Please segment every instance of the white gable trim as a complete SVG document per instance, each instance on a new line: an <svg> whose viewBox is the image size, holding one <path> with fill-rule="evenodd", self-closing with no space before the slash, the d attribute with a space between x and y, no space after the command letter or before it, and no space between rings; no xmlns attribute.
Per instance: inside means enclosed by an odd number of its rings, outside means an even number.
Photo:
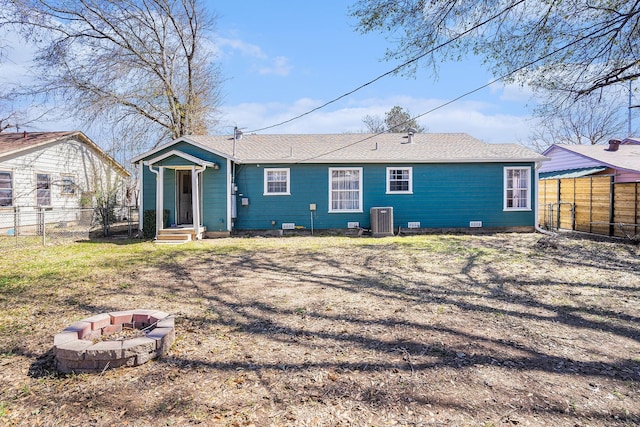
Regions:
<svg viewBox="0 0 640 427"><path fill-rule="evenodd" d="M198 148L224 158L230 159L234 161L237 160L232 156L227 153L221 152L205 145L201 144L186 137L181 137L181 138L171 141L156 148L141 154L135 157L131 161L131 163L135 163L145 158L155 154L167 148L177 144L181 142L184 142Z"/></svg>
<svg viewBox="0 0 640 427"><path fill-rule="evenodd" d="M215 163L207 161L180 151L176 150L172 150L159 156L143 162L146 165L152 165L157 163L169 157L176 156L198 165L205 167L214 167Z"/></svg>

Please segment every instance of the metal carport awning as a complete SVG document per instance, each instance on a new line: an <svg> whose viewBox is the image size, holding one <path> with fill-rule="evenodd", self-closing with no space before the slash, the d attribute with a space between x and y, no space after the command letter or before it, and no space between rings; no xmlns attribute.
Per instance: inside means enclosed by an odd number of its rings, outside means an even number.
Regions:
<svg viewBox="0 0 640 427"><path fill-rule="evenodd" d="M590 168L586 168L566 170L557 171L543 172L539 173L539 179L557 179L574 178L578 178L588 176L597 173L601 172L607 169L606 167L594 167Z"/></svg>

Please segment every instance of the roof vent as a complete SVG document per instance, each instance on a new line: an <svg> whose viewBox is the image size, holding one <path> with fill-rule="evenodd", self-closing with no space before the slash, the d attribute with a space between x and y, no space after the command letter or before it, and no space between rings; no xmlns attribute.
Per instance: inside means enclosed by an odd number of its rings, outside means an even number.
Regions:
<svg viewBox="0 0 640 427"><path fill-rule="evenodd" d="M413 128L409 128L408 130L407 128L407 143L409 144L413 144L413 139L414 135L417 131Z"/></svg>
<svg viewBox="0 0 640 427"><path fill-rule="evenodd" d="M237 126L235 127L234 128L234 138L235 140L239 140L242 139L243 133Z"/></svg>
<svg viewBox="0 0 640 427"><path fill-rule="evenodd" d="M612 139L610 140L609 141L609 147L605 150L608 151L613 152L618 151L619 146L621 142L621 141L616 139Z"/></svg>

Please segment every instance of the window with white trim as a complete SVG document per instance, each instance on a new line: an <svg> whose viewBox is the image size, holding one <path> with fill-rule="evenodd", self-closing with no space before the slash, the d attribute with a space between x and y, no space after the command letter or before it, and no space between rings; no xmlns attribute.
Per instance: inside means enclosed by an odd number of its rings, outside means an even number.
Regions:
<svg viewBox="0 0 640 427"><path fill-rule="evenodd" d="M506 167L504 170L504 209L512 211L523 210L530 210L531 188L531 167Z"/></svg>
<svg viewBox="0 0 640 427"><path fill-rule="evenodd" d="M362 190L362 168L329 168L329 212L362 212L363 195Z"/></svg>
<svg viewBox="0 0 640 427"><path fill-rule="evenodd" d="M71 175L62 175L61 180L61 194L66 195L74 195L76 186L75 183L75 177Z"/></svg>
<svg viewBox="0 0 640 427"><path fill-rule="evenodd" d="M412 167L406 167L400 168L398 167L387 167L387 171L386 190L387 194L412 194Z"/></svg>
<svg viewBox="0 0 640 427"><path fill-rule="evenodd" d="M13 206L13 176L12 172L8 171L0 171L0 207L9 207Z"/></svg>
<svg viewBox="0 0 640 427"><path fill-rule="evenodd" d="M290 168L264 168L264 195L290 195Z"/></svg>
<svg viewBox="0 0 640 427"><path fill-rule="evenodd" d="M51 180L49 174L38 173L36 176L36 190L37 206L51 206Z"/></svg>

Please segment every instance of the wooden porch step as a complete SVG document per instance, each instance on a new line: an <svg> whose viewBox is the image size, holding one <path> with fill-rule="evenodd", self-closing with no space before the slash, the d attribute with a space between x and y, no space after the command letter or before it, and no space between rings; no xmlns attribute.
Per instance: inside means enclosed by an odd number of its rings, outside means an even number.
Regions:
<svg viewBox="0 0 640 427"><path fill-rule="evenodd" d="M166 228L161 230L160 230L159 234L164 235L171 235L190 234L194 233L194 229L192 228Z"/></svg>
<svg viewBox="0 0 640 427"><path fill-rule="evenodd" d="M176 244L185 243L193 240L193 229L181 228L171 228L165 229L159 231L156 243L161 243Z"/></svg>
<svg viewBox="0 0 640 427"><path fill-rule="evenodd" d="M192 238L191 234L162 234L158 236L158 240L168 240L177 241L184 240L188 241L193 239Z"/></svg>
<svg viewBox="0 0 640 427"><path fill-rule="evenodd" d="M163 244L164 243L176 244L185 243L192 241L191 234L167 234L165 235L159 235L155 242Z"/></svg>
<svg viewBox="0 0 640 427"><path fill-rule="evenodd" d="M177 227L175 228L169 228L160 230L156 239L156 243L170 243L174 244L185 243L196 239L196 233L194 228L185 227L183 228ZM205 227L201 227L201 231L203 234L206 229Z"/></svg>

